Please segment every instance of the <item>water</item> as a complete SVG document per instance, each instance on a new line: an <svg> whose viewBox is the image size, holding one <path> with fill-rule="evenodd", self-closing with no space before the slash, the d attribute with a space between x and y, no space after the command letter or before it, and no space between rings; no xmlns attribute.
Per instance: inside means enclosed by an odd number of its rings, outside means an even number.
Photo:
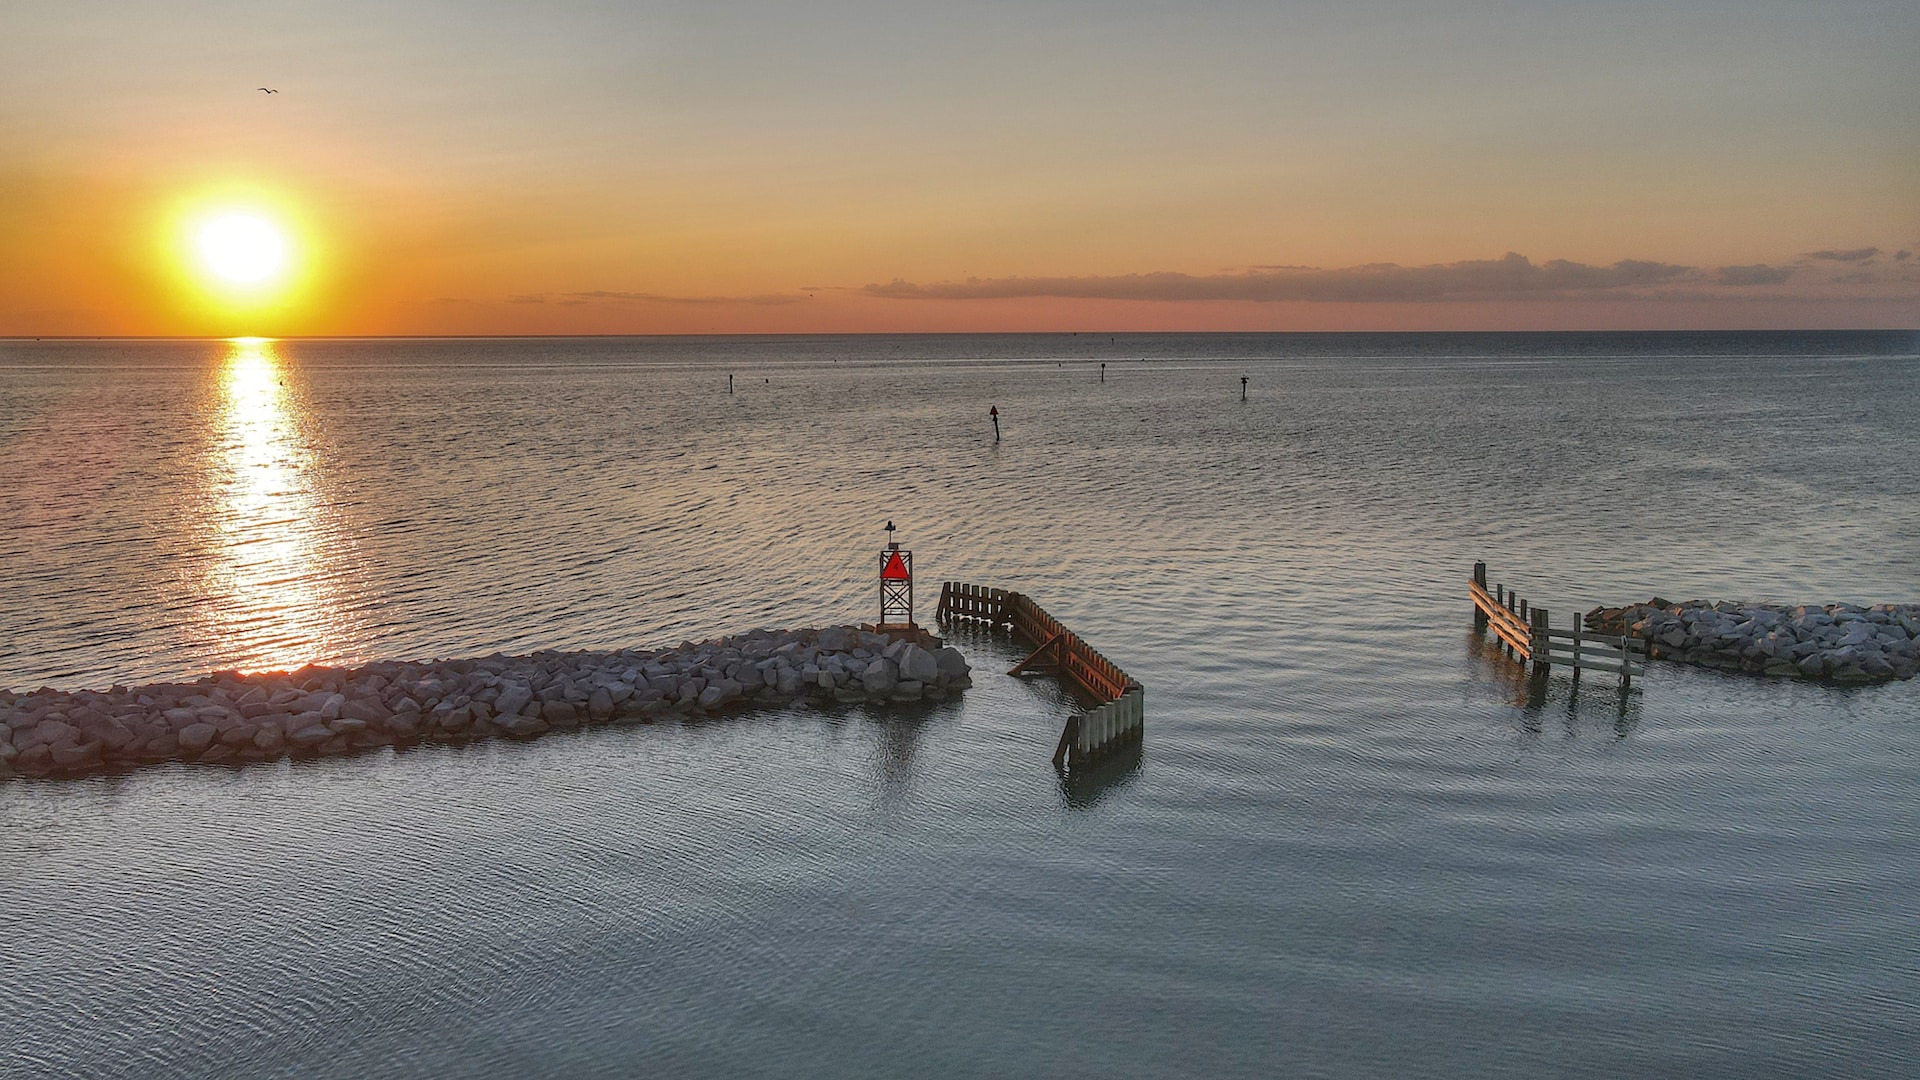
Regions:
<svg viewBox="0 0 1920 1080"><path fill-rule="evenodd" d="M1661 595L1799 602L1920 600L1920 482L1911 447L1920 375L1912 333L0 343L0 686L86 686L331 660L670 643L730 630L870 618L881 523L900 523L923 582L954 578L1026 590L1147 686L1148 733L1141 758L1065 782L1045 765L1067 708L1053 687L999 677L1019 648L990 632L954 631L982 675L964 700L882 715L851 707L228 770L172 767L80 782L0 782L0 1076L374 1075L1909 1076L1920 1058L1920 683L1843 690L1656 665L1635 694L1555 674L1545 704L1529 705L1514 669L1472 635L1464 581L1475 558L1564 623L1576 609Z"/></svg>

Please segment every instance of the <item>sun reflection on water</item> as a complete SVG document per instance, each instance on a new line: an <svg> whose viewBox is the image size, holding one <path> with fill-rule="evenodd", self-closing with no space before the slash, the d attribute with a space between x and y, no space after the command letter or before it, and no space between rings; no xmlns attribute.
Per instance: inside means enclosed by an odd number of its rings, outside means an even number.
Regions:
<svg viewBox="0 0 1920 1080"><path fill-rule="evenodd" d="M229 664L247 670L287 669L328 656L338 636L340 606L331 584L336 565L322 520L323 502L314 486L314 455L300 428L297 407L286 391L284 365L273 340L243 337L231 341L220 374L221 403L216 431L213 521L217 551L206 582L214 633Z"/></svg>

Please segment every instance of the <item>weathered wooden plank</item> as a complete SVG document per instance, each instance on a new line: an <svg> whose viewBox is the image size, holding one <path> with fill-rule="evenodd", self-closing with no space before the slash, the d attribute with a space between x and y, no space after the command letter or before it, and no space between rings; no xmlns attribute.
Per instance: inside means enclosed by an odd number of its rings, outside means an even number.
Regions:
<svg viewBox="0 0 1920 1080"><path fill-rule="evenodd" d="M1527 634L1514 631L1500 624L1492 624L1496 635L1524 657L1529 655L1531 651L1531 639Z"/></svg>
<svg viewBox="0 0 1920 1080"><path fill-rule="evenodd" d="M1578 667L1574 667L1564 659L1556 662L1562 663L1577 671L1619 674L1624 673L1636 676L1644 675L1644 668L1637 665L1623 669L1622 665L1615 663L1595 663L1583 659Z"/></svg>
<svg viewBox="0 0 1920 1080"><path fill-rule="evenodd" d="M1603 645L1619 649L1621 641L1638 642L1642 639L1630 636L1612 635L1603 635L1559 629L1551 629L1546 632L1548 638L1563 640L1572 640L1576 638L1585 645Z"/></svg>
<svg viewBox="0 0 1920 1080"><path fill-rule="evenodd" d="M1520 627L1525 627L1526 623L1503 602L1488 594L1475 583L1469 582L1470 595L1477 606L1490 620L1505 621Z"/></svg>
<svg viewBox="0 0 1920 1080"><path fill-rule="evenodd" d="M1489 626L1497 630L1501 630L1508 634L1524 637L1531 637L1531 629L1510 615L1497 615L1489 618Z"/></svg>
<svg viewBox="0 0 1920 1080"><path fill-rule="evenodd" d="M1606 651L1592 650L1583 647L1579 653L1579 666L1583 667L1603 663L1611 664L1630 663L1637 667L1643 666L1643 658L1635 654ZM1571 648L1557 646L1548 650L1544 655L1551 656L1554 662L1572 662L1575 654Z"/></svg>
<svg viewBox="0 0 1920 1080"><path fill-rule="evenodd" d="M1490 618L1522 623L1517 614L1502 604L1497 603L1483 594L1473 596L1474 603Z"/></svg>

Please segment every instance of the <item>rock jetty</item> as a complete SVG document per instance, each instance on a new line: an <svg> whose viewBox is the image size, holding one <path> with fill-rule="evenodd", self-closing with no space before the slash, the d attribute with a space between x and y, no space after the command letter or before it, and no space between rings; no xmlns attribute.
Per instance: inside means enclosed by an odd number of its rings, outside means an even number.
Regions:
<svg viewBox="0 0 1920 1080"><path fill-rule="evenodd" d="M1597 610L1586 615L1586 628L1600 633L1629 635L1647 640L1652 658L1775 676L1863 683L1912 678L1920 668L1920 605L1881 604L1868 607L1846 604L1794 607L1695 600L1676 604L1657 597L1644 604Z"/></svg>
<svg viewBox="0 0 1920 1080"><path fill-rule="evenodd" d="M532 654L421 662L377 662L349 668L311 666L285 673L216 672L196 681L94 691L0 692L0 776L71 776L170 761L228 764L350 753L375 747L423 742L464 742L499 736L523 738L599 724L638 724L672 716L714 716L757 706L817 701L896 702L943 699L972 685L963 654L928 636L883 635L852 626L787 631L760 631L667 649Z"/></svg>

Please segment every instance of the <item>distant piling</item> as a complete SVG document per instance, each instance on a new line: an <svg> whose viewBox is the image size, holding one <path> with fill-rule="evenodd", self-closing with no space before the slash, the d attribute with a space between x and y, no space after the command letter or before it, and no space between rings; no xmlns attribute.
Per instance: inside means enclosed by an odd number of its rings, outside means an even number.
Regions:
<svg viewBox="0 0 1920 1080"><path fill-rule="evenodd" d="M1241 396L1240 400L1247 401L1249 378L1244 376L1240 378L1241 386Z"/></svg>
<svg viewBox="0 0 1920 1080"><path fill-rule="evenodd" d="M994 431L994 441L997 443L1001 441L999 417L997 406L990 406L990 416Z"/></svg>

